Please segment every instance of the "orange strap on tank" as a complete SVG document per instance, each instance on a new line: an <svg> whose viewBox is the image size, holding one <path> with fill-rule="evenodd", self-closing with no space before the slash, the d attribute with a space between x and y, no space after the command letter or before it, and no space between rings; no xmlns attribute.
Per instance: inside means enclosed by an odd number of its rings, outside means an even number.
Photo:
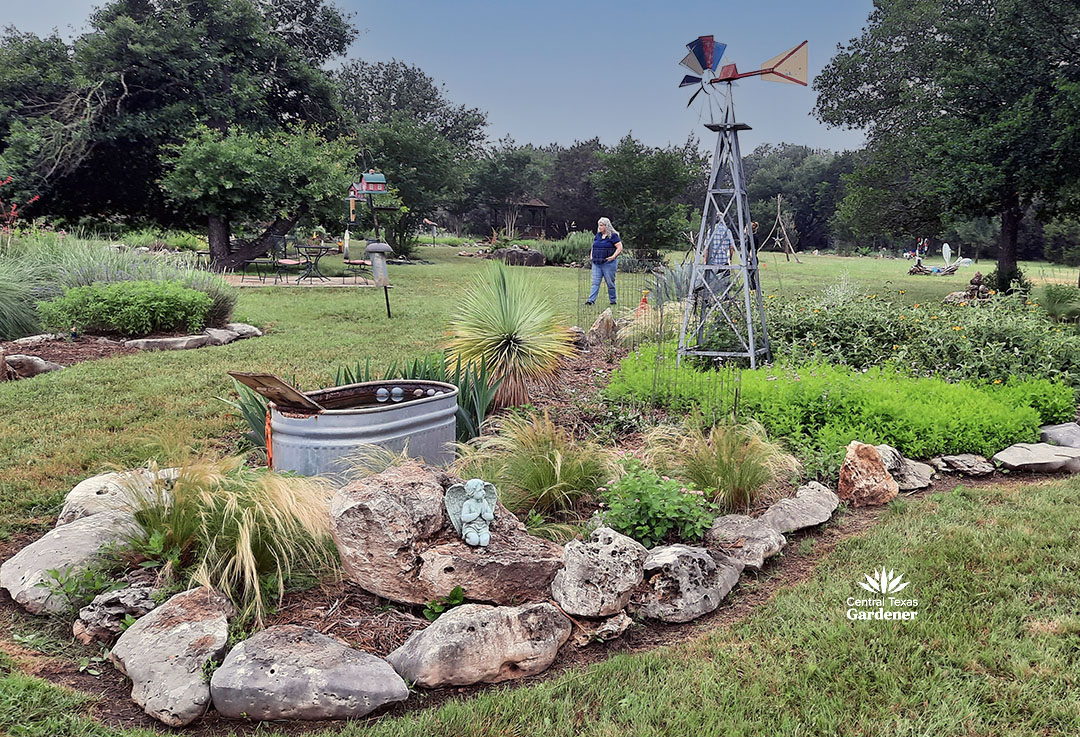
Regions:
<svg viewBox="0 0 1080 737"><path fill-rule="evenodd" d="M265 441L268 467L273 468L273 455L272 448L271 425L271 413L268 408L266 415L265 428Z"/></svg>

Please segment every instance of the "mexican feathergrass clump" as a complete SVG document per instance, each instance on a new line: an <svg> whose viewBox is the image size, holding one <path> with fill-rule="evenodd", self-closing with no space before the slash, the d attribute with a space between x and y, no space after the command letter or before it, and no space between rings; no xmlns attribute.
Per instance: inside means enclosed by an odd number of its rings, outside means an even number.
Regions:
<svg viewBox="0 0 1080 737"><path fill-rule="evenodd" d="M261 626L274 591L279 602L291 577L306 575L319 576L336 571L339 564L330 534L329 503L334 487L323 479L286 476L264 469L244 469L241 457L219 460L199 459L182 464L174 478L165 473L161 479L153 463L149 469L154 480L150 493L133 483L128 493L142 534L131 542L133 551L146 550L148 544L162 555L162 576L182 583L212 587L228 596L243 617L252 616L257 626Z"/></svg>
<svg viewBox="0 0 1080 737"><path fill-rule="evenodd" d="M495 397L495 406L501 408L528 403L529 399L527 381L549 380L561 359L573 353L572 337L568 329L560 323L554 308L544 297L528 284L525 271L510 268L496 261L474 280L463 301L458 315L450 324L451 338L447 357L448 363L460 360L463 365L486 363L501 382Z"/></svg>
<svg viewBox="0 0 1080 737"><path fill-rule="evenodd" d="M523 519L534 513L547 517L571 515L582 498L591 495L609 479L619 473L613 451L586 441L576 441L569 432L552 421L547 414L510 415L501 420L498 434L481 436L468 443L458 444L459 457L454 470L464 478L479 477L493 481L500 490L500 499L509 510Z"/></svg>
<svg viewBox="0 0 1080 737"><path fill-rule="evenodd" d="M769 441L764 428L756 420L742 424L718 424L706 430L697 427L659 426L646 436L646 452L650 464L677 477L692 488L702 491L716 502L724 513L745 511L751 508L762 488L782 474L794 474L799 468L799 462L775 443Z"/></svg>

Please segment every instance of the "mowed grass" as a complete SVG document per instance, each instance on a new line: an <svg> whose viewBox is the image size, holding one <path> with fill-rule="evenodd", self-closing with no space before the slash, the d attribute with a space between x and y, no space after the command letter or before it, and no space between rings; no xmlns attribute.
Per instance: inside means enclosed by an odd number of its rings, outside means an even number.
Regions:
<svg viewBox="0 0 1080 737"><path fill-rule="evenodd" d="M318 733L359 737L463 737L485 735L614 736L827 735L865 736L1074 735L1080 731L1080 551L1080 479L1041 484L958 490L913 501L893 501L882 520L862 536L846 539L821 562L810 579L784 590L729 629L719 629L680 645L614 658L531 685L494 688L474 697L370 724L352 723ZM83 715L89 704L60 688L15 672L0 680L0 728L21 735L146 735L105 729ZM918 616L912 622L850 621L845 617L848 597L869 597L855 582L883 564L911 583L900 596L918 599ZM261 734L286 734L267 724Z"/></svg>

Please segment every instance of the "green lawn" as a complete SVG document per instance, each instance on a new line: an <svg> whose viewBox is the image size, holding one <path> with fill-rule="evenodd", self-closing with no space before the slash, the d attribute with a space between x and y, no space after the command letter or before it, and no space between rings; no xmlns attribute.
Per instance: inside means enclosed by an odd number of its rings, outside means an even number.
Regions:
<svg viewBox="0 0 1080 737"><path fill-rule="evenodd" d="M1080 481L1049 486L962 493L911 503L897 503L885 522L864 538L848 542L830 556L813 580L783 592L737 627L678 647L609 661L535 686L487 693L481 697L377 724L371 734L450 735L619 734L1063 734L1080 732L1076 636L1080 629L1080 510L1075 503ZM148 353L83 364L29 381L0 385L0 538L17 529L43 530L52 525L65 493L79 480L115 465L130 466L145 459L148 438L164 437L187 444L230 449L241 428L217 397L231 392L227 369L273 371L307 387L330 382L336 366L370 359L375 367L438 350L469 277L484 263L456 256L456 248L423 248L420 255L434 264L391 268L393 319L386 318L381 289L243 289L236 317L267 329L263 338L189 352ZM908 302L934 299L964 286L974 269L955 277L908 277L906 261L805 256L801 265L769 253L762 279L767 293L790 294L821 289L844 275L861 288ZM111 735L83 717L85 700L15 672L0 680L0 727L13 735ZM884 563L906 573L921 602L919 620L906 626L845 621L842 604L863 574ZM577 315L578 272L552 267L530 271L536 285L558 303L569 321ZM1028 276L1075 283L1077 271L1025 263ZM345 733L365 733L354 724Z"/></svg>

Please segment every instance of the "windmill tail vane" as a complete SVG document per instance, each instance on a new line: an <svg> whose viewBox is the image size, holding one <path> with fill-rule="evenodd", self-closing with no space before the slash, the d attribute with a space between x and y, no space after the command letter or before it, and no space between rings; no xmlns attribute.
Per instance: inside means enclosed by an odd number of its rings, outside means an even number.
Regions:
<svg viewBox="0 0 1080 737"><path fill-rule="evenodd" d="M760 76L767 81L808 86L808 42L804 41L764 62L759 69L747 72L739 72L735 63L719 65L727 45L716 41L712 35L698 37L686 45L689 53L679 63L695 74L684 75L679 87L699 85L687 104L688 108L702 91L708 93L708 86L720 82L729 82L753 76Z"/></svg>

